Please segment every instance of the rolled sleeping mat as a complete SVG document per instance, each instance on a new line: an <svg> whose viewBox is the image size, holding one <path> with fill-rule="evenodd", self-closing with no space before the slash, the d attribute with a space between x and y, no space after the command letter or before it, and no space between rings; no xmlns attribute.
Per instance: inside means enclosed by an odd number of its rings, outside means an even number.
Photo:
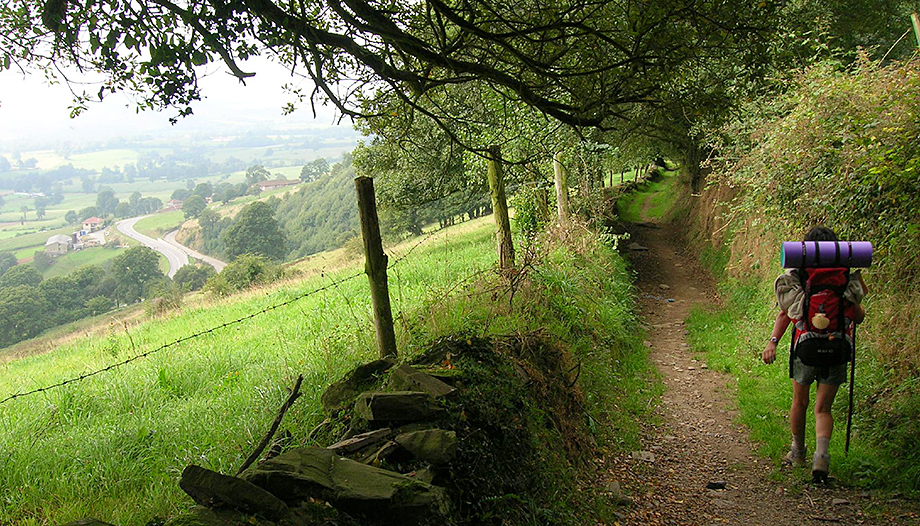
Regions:
<svg viewBox="0 0 920 526"><path fill-rule="evenodd" d="M783 268L824 267L867 267L871 265L873 249L871 242L865 241L799 241L795 242L782 242L781 263Z"/></svg>

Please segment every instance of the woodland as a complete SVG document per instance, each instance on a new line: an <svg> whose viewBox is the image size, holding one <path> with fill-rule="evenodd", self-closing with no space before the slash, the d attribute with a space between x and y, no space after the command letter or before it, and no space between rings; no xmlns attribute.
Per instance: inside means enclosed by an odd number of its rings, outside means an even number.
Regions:
<svg viewBox="0 0 920 526"><path fill-rule="evenodd" d="M152 360L143 373L151 386L112 402L121 412L169 402L169 420L193 453L174 454L160 424L138 414L135 427L92 442L93 429L118 429L95 404L94 424L72 436L99 446L89 456L121 443L132 446L131 469L156 464L154 479L111 483L119 466L103 462L102 474L74 465L96 487L119 486L80 512L105 514L120 524L145 524L144 514L171 517L184 510L174 482L182 466L162 459L202 463L217 471L233 470L265 422L253 422L246 404L278 403L290 394L272 386L308 367L308 406L291 416L296 444L313 444L317 425L343 426L318 405L321 389L372 354L374 322L346 274L350 268L330 254L359 252L358 213L352 179L372 176L391 265L399 350L416 357L452 338L475 350L477 338L516 335L501 363L512 378L518 364L549 364L577 394L558 394L558 379L528 383L529 394L485 390L477 410L509 417L494 428L518 456L506 464L467 450L477 471L456 471L456 504L459 524L547 524L614 523L618 515L586 488L592 453L636 449L660 390L648 362L628 266L621 254L629 221L626 177L675 167L677 186L666 190L668 221L717 283L719 305L690 314L686 332L693 349L736 380L740 418L763 455L777 461L788 448L784 370L759 370L758 356L775 314L772 293L780 241L798 239L813 224L829 225L844 239L873 241L867 321L860 329L860 377L855 398L856 447L845 456L834 443L835 471L843 486L915 497L920 489L920 434L912 424L920 414L920 334L915 329L920 261L920 120L920 24L913 1L881 0L759 2L672 0L547 2L318 0L298 3L266 0L84 0L13 0L0 7L0 74L40 71L67 83L73 67L104 78L90 90L75 90L75 117L116 92L130 92L140 110L162 111L165 119L193 119L202 66L218 65L245 83L253 75L245 61L257 55L282 64L310 89L292 88L288 112L309 112L328 104L365 137L341 162L305 164L298 189L263 199L225 182L226 200L213 198L219 188L188 188L182 237L191 247L232 260L220 275L188 275L185 290L155 275L161 293L148 295L145 314L165 320L131 330L113 323L107 340L92 348L66 347L65 355L123 359L138 341L171 341L203 318L251 323L251 337L238 330L224 342L190 344L211 362ZM23 454L32 431L79 412L90 395L69 392L52 411L35 404L11 421L6 466L33 460L43 474L33 489L13 495L29 476L21 469L0 476L1 519L38 525L76 519L65 505L45 511L38 502L45 491L78 502L80 491L60 485L56 464ZM0 281L31 301L10 311L38 308L52 296L24 294L22 287L51 288L50 282L6 263ZM118 304L141 299L137 276L108 282ZM211 402L213 435L191 430L190 413ZM563 348L578 365L565 374L536 350ZM1 405L36 387L24 379L0 389ZM143 487L141 512L111 503ZM48 363L54 352L7 363L9 369ZM306 296L316 302L294 314L273 309ZM441 234L438 248L424 248L416 266L411 251ZM260 166L248 167L246 183L267 179ZM288 346L310 349L304 358L282 351ZM222 359L216 343L242 354ZM259 325L251 313L268 313L274 321ZM211 205L192 201L198 191L210 194ZM469 224L455 246L448 233ZM495 214L495 231L481 227L488 214ZM62 381L45 370L30 379ZM467 430L466 411L450 424ZM182 296L201 286L212 295ZM73 299L85 310L91 297Z"/></svg>

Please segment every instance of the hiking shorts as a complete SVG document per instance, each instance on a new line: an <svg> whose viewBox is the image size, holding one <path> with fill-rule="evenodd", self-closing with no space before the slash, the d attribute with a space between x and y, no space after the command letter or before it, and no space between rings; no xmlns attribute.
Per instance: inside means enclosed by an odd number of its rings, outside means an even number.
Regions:
<svg viewBox="0 0 920 526"><path fill-rule="evenodd" d="M793 379L801 385L811 385L815 380L820 384L839 386L847 381L847 363L835 366L823 367L808 366L802 363L800 359L796 356L793 369Z"/></svg>

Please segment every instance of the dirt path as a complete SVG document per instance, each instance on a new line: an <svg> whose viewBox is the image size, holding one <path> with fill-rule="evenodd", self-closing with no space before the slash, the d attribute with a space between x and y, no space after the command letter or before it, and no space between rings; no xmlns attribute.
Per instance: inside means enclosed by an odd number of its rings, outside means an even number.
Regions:
<svg viewBox="0 0 920 526"><path fill-rule="evenodd" d="M717 302L712 282L691 257L679 250L673 226L646 224L633 227L633 241L647 247L648 251L632 250L630 256L637 271L642 313L648 325L650 352L665 385L662 403L657 410L661 425L648 430L644 451L609 459L607 487L612 494L620 492L628 504L621 507L617 523L623 525L705 525L728 524L762 525L867 524L913 523L904 515L879 513L879 503L870 493L844 488L816 487L803 482L791 484L771 480L772 461L757 456L744 428L736 422L732 377L708 369L705 363L696 359L687 342L683 322L693 306ZM802 471L802 480L811 472Z"/></svg>

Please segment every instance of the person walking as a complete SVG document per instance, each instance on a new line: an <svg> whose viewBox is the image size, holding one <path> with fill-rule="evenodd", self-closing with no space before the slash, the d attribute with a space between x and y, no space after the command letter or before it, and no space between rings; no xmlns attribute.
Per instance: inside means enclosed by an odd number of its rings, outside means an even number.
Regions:
<svg viewBox="0 0 920 526"><path fill-rule="evenodd" d="M793 341L790 367L793 395L789 418L792 435L792 445L783 462L795 466L804 466L806 462L805 425L812 382L816 383L814 408L816 441L812 467L812 477L815 482L826 481L829 470L830 456L828 451L834 423L831 408L839 386L847 381L847 362L833 365L806 365L794 351L795 345ZM809 313L804 311L806 303L806 280L810 279L806 269L789 269L776 279L774 287L779 311L776 317L771 335L762 354L763 363L770 364L775 361L777 346L790 324L794 324L793 339L797 339L796 331L807 331L811 325L805 320ZM846 331L853 324L861 323L866 315L861 302L868 290L859 270L838 269L847 280L843 295L846 326L837 330ZM805 236L805 241L838 241L837 235L830 229L822 226L815 226ZM821 321L818 314L811 321Z"/></svg>

